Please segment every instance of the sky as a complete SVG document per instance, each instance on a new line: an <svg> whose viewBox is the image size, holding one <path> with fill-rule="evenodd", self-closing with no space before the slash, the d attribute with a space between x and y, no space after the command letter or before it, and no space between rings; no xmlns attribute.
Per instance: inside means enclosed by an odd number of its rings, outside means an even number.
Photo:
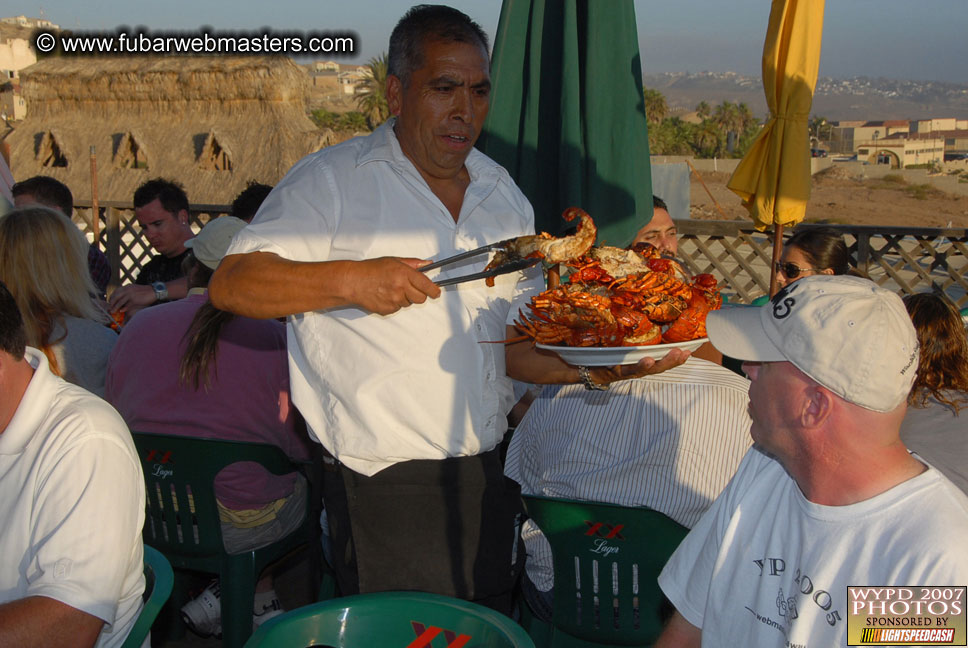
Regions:
<svg viewBox="0 0 968 648"><path fill-rule="evenodd" d="M138 0L98 0L82 3L75 0L7 0L2 15L43 16L62 27L77 30L112 30L120 26L143 26L153 31L192 30L207 25L218 31L259 29L351 31L357 33L358 56L339 59L347 63L364 62L384 51L393 24L414 2L410 0L349 0L345 2L297 0L165 0L157 3ZM864 76L968 84L968 0L827 0L819 75L837 78ZM644 73L726 71L759 76L763 43L770 10L770 0L634 0ZM452 0L448 3L462 10L480 23L493 39L500 15L501 0Z"/></svg>

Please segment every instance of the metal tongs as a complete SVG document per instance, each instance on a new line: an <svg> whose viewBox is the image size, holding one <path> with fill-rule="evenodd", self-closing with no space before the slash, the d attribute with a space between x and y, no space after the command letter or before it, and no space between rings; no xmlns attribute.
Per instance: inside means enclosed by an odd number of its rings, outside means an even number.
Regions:
<svg viewBox="0 0 968 648"><path fill-rule="evenodd" d="M540 256L510 261L488 270L463 276L444 279L434 283L438 286L443 287L470 281L489 278L522 270L537 264L541 260ZM468 251L439 260L419 269L424 272L452 264L459 261L476 256L488 251L506 246L512 239L493 243Z"/></svg>

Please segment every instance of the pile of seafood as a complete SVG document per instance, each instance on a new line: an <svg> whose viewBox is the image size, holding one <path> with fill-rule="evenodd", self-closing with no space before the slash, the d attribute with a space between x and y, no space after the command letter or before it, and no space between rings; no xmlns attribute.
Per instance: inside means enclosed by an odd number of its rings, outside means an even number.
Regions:
<svg viewBox="0 0 968 648"><path fill-rule="evenodd" d="M547 234L517 238L506 246L500 263L522 257L540 256L550 263L563 263L571 269L567 279L532 298L527 313L519 312L518 329L537 343L564 346L635 346L688 341L706 336L705 322L707 313L720 307L723 301L715 279L710 273L690 277L676 260L661 256L657 249L647 244L638 244L629 250L606 246L593 247L597 232L590 215L577 208L571 208L563 215L568 221L580 216L581 222L575 235L555 239Z"/></svg>
<svg viewBox="0 0 968 648"><path fill-rule="evenodd" d="M578 217L580 222L574 235L557 238L546 232L535 235L523 236L503 242L488 265L484 267L485 271L520 259L538 257L551 264L565 263L583 255L593 246L597 235L597 229L592 219L585 211L574 206L565 210L562 217L567 221L571 221ZM488 286L494 286L493 277L486 280Z"/></svg>

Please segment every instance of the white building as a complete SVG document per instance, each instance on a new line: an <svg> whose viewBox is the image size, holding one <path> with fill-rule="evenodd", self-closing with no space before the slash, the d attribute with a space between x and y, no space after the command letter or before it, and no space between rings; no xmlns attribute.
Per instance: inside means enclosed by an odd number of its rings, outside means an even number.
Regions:
<svg viewBox="0 0 968 648"><path fill-rule="evenodd" d="M910 165L926 164L935 162L940 163L944 160L945 140L927 137L910 139L904 134L898 134L887 138L859 143L857 150L857 161L865 161L871 164L880 163L889 163L892 168L904 168Z"/></svg>
<svg viewBox="0 0 968 648"><path fill-rule="evenodd" d="M20 16L0 18L0 23L32 29L43 29L58 30L60 26L42 18L31 18L21 15Z"/></svg>
<svg viewBox="0 0 968 648"><path fill-rule="evenodd" d="M15 18L0 18L0 117L10 120L20 120L26 117L27 105L20 92L19 75L21 70L35 63L37 58L31 39L33 31L39 26L32 23L44 23L57 27L49 22L20 16Z"/></svg>

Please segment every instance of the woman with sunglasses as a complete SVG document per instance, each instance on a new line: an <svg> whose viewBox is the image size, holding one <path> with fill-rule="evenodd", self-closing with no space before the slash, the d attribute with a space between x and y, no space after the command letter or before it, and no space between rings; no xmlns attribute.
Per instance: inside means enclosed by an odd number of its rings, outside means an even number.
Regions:
<svg viewBox="0 0 968 648"><path fill-rule="evenodd" d="M819 274L840 275L851 273L848 250L842 234L833 228L823 227L803 229L795 232L785 243L781 259L776 265L778 284L781 288L803 277Z"/></svg>

